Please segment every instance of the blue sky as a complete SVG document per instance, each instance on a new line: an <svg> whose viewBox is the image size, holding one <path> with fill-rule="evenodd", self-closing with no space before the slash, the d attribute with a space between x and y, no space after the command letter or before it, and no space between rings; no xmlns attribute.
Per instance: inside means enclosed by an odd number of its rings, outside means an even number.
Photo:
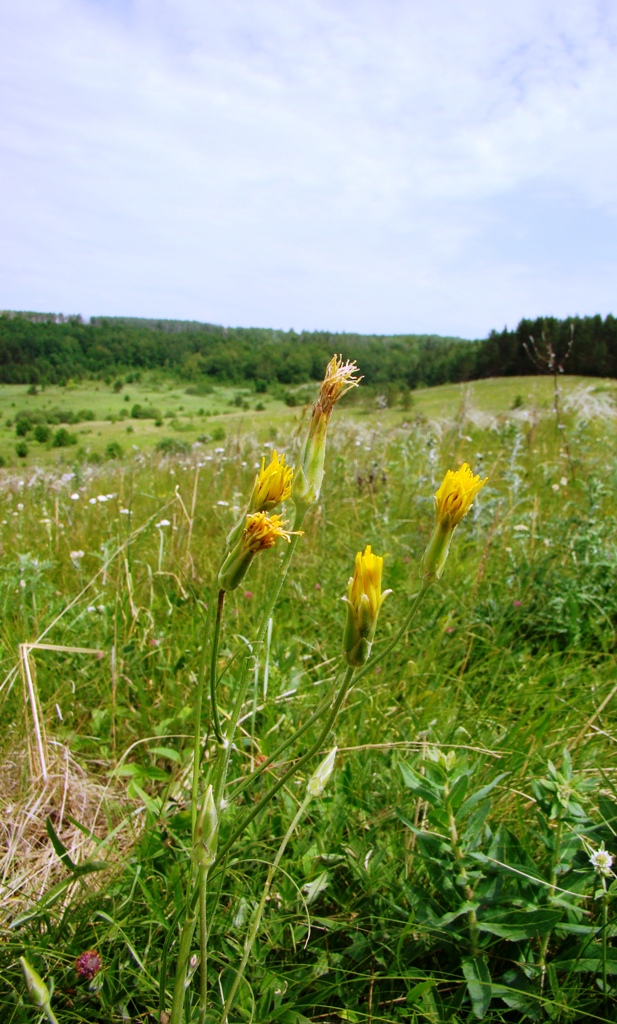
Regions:
<svg viewBox="0 0 617 1024"><path fill-rule="evenodd" d="M386 333L429 332L477 337L527 316L617 313L617 6L608 0L520 0L510 5L473 0L259 0L21 0L0 12L0 308L193 319L232 325Z"/></svg>

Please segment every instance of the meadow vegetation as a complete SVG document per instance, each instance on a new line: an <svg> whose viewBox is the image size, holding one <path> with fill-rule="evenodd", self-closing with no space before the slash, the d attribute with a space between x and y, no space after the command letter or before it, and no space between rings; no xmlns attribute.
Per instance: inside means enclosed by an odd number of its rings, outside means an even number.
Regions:
<svg viewBox="0 0 617 1024"><path fill-rule="evenodd" d="M356 553L369 545L385 559L382 583L393 591L382 607L369 670L352 690L324 747L250 824L210 880L209 1024L220 1020L259 900L268 897L229 1020L290 1024L321 1022L613 1021L616 1013L615 879L602 850L616 853L615 658L617 647L616 382L565 378L561 431L552 412L550 381L526 377L414 391L361 388L344 398L330 422L324 489L305 519L291 569L254 662L228 777L229 798L334 689L345 621L343 602ZM42 1015L28 998L18 957L25 956L46 982L60 1022L168 1021L191 833L191 775L196 685L211 593L227 537L247 501L261 458L275 447L296 464L308 414L281 396L238 393L221 385L195 396L171 381L146 375L139 381L46 389L30 395L22 384L2 387L0 502L1 775L0 1004L3 1022L26 1024ZM419 567L435 521L433 497L447 471L465 462L488 481L456 531L443 577L432 585L401 643L383 661L378 658L403 621L420 586ZM243 638L253 638L281 570L282 547L257 558L240 586L227 594L225 633L218 657L220 714L224 724L238 689ZM296 741L233 805L219 844L320 732L316 725ZM305 796L307 780L336 743L334 772L287 841L276 875L268 871ZM185 1019L198 1021L197 986L188 986ZM19 411L45 413L18 436ZM76 444L52 444L61 428L76 435ZM137 404L163 419L129 414ZM210 734L203 773L216 752ZM188 974L199 970L196 940Z"/></svg>

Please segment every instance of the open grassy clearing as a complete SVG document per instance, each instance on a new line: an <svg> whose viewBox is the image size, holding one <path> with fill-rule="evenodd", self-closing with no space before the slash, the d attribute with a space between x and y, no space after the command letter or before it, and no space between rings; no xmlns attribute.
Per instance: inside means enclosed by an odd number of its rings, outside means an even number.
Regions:
<svg viewBox="0 0 617 1024"><path fill-rule="evenodd" d="M611 382L565 379L565 444L550 410L551 381L521 377L415 392L411 408L376 409L374 394L336 410L331 424L322 501L311 512L274 619L264 700L264 654L251 687L231 772L232 786L291 733L332 686L341 648L344 594L356 551L368 544L385 557L384 586L394 589L382 609L375 652L394 634L418 588L418 566L433 524L432 497L446 470L465 460L490 480L456 533L443 579L433 586L404 642L357 685L336 725L337 765L330 784L288 846L231 1021L322 1021L615 1020L614 911L588 858L603 843L616 853L615 828L616 474ZM160 431L151 421L131 421L139 455L98 465L75 459L75 449L41 449L42 473L31 454L3 476L0 498L3 771L1 820L4 833L0 1002L8 1022L34 1021L17 959L23 952L55 986L54 1007L60 1021L160 1020L159 987L167 929L182 902L194 690L207 596L229 530L240 512L267 441L293 458L303 414L280 403L269 413L242 410L218 417L230 428L224 441L203 443L185 458L149 457ZM250 827L217 883L224 895L212 925L210 979L218 1021L251 914L304 787L291 784ZM235 635L253 636L283 553L277 549L261 556L240 588L229 595L221 667L236 649ZM75 880L44 829L47 816L75 862L95 857L108 865ZM99 951L104 967L91 982L76 977L75 958L89 948ZM177 390L166 393L175 417L211 400ZM4 421L13 401L61 403L51 391L35 396L3 387ZM221 713L229 711L238 682L236 659L221 683ZM478 903L481 957L472 957L469 904ZM263 778L230 815L227 831L267 785ZM110 438L95 431L127 429L101 420L88 423L101 453ZM64 399L95 406L91 389L61 389ZM458 848L447 829L458 776ZM154 393L128 384L131 400L154 403ZM125 402L106 389L96 410ZM494 789L466 807L465 799L493 782ZM286 762L305 750L304 739L285 755ZM40 739L33 725L32 702L39 709ZM563 776L550 778L549 758Z"/></svg>
<svg viewBox="0 0 617 1024"><path fill-rule="evenodd" d="M276 390L276 394L257 393L250 388L226 387L215 385L187 386L153 374L144 374L142 380L125 383L120 391L101 381L46 387L33 394L23 385L0 385L0 455L6 467L59 465L85 460L95 463L103 459L152 452L161 441L175 442L178 448L199 444L212 447L229 438L238 438L252 431L259 441L285 439L305 414L303 403L313 401L318 385L305 385ZM412 421L418 416L440 419L467 413L479 425L490 425L490 418L513 417L526 421L545 412L552 402L552 380L542 377L513 377L402 392L395 385L380 389L364 389L347 400L348 416L365 418L377 415L386 428ZM617 386L614 381L570 376L560 381L566 403L570 398L595 415L617 411ZM31 426L26 434L16 434L19 415L31 417ZM36 440L37 420L48 421L46 440ZM64 427L70 443L54 447L54 435ZM138 405L144 418L130 415ZM298 403L290 407L283 396ZM21 457L15 448L21 444Z"/></svg>

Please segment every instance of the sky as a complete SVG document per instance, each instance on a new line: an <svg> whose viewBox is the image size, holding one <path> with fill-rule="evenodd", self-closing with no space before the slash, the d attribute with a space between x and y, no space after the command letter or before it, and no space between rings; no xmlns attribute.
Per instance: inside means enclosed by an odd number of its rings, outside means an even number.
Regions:
<svg viewBox="0 0 617 1024"><path fill-rule="evenodd" d="M0 10L0 309L185 319L228 325L386 334L423 332L476 338L526 317L617 313L617 5L611 0L464 0L154 0L21 0Z"/></svg>

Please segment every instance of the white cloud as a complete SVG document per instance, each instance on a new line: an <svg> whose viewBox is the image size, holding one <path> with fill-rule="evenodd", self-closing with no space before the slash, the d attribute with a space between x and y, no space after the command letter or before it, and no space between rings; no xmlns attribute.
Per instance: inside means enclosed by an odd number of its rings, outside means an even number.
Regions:
<svg viewBox="0 0 617 1024"><path fill-rule="evenodd" d="M613 240L617 209L617 10L592 0L521 0L509 10L488 0L437 0L431 6L403 0L228 0L136 0L25 0L3 14L0 29L0 89L3 209L0 214L1 307L195 318L224 323L379 331L426 330L476 335L525 315L608 312L612 306L617 249ZM600 214L613 230L599 231L596 251L588 235ZM571 223L572 237L558 228Z"/></svg>

